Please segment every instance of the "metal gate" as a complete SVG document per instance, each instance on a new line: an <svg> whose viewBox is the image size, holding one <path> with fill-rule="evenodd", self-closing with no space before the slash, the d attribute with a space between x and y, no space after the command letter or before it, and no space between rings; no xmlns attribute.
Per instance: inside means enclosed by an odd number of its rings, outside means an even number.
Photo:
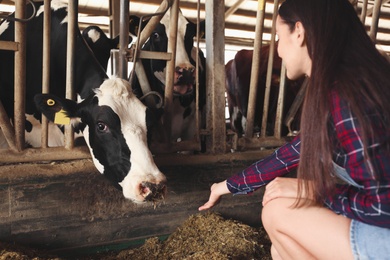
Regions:
<svg viewBox="0 0 390 260"><path fill-rule="evenodd" d="M272 24L275 23L279 0L268 2L264 0L258 0L259 5L257 12L256 35L254 42L253 59L246 132L244 137L238 137L236 133L227 130L224 114L226 103L224 89L225 80L224 51L220 46L224 41L224 33L220 28L224 28L225 6L223 0L205 1L207 26L206 31L206 74L207 78L206 129L200 129L194 141L175 143L170 142L153 144L152 151L157 154L164 153L170 153L174 155L176 151L188 151L199 150L199 143L201 139L206 140L206 155L229 155L231 151L253 150L258 151L264 148L277 147L286 142L286 137L282 135L280 130L284 120L282 115L285 86L285 70L282 68L277 114L274 127L275 131L272 136L267 136L265 130L266 124L263 123L261 133L254 133L253 126L257 78L257 71L261 57L260 48L262 41L266 4L273 4L274 8L272 20ZM88 147L74 147L73 129L66 128L65 147L48 147L48 138L47 121L43 120L41 148L25 148L24 140L25 118L24 114L25 86L25 22L16 22L15 42L0 42L0 48L15 52L15 116L12 126L0 102L0 126L10 148L0 150L0 164L7 163L37 161L65 160L85 158L90 158ZM72 87L73 83L74 45L74 31L77 27L77 16L78 0L69 0L69 10L67 73L67 98L74 97ZM44 48L43 93L49 93L49 74L48 70L50 57L49 47L50 31L50 0L45 0L44 35ZM129 52L133 52L134 61L144 57L141 51L128 50L124 35L129 31L124 21L121 28L120 68L122 77L127 77L122 71L126 71ZM269 100L270 78L272 74L272 57L270 57L268 65L264 111L262 122L266 122ZM370 32L370 36L374 41L377 33L381 1L376 0L373 10L373 21ZM174 54L172 52L174 40L171 39L168 53L159 54L160 58L168 60L167 68L173 73L173 60ZM15 16L20 19L25 17L26 0L17 0ZM158 10L162 11L172 7L176 11L179 6L179 0L164 0ZM127 1L121 1L121 19L127 20L129 7ZM275 48L275 27L271 27L270 55L274 55L272 49ZM148 36L146 31L138 36L138 46L141 46ZM172 99L172 92L166 91L165 101L168 108ZM364 1L362 9L362 22L366 14L367 1ZM169 111L165 116L165 121L170 122ZM170 21L177 24L177 18ZM158 17L153 21L159 22ZM169 79L170 85L174 83ZM136 68L142 68L137 64ZM167 88L172 90L172 86Z"/></svg>

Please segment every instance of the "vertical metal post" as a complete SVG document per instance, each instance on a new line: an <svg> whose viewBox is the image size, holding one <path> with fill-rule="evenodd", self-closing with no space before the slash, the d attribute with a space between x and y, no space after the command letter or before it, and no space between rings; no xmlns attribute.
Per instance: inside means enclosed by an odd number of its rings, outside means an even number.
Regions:
<svg viewBox="0 0 390 260"><path fill-rule="evenodd" d="M248 102L247 115L246 127L245 134L246 137L251 138L253 134L254 123L256 104L257 91L257 87L259 79L259 67L261 56L262 38L264 22L265 12L265 8L266 0L258 0L258 7L256 19L255 36L253 54L251 72L250 86Z"/></svg>
<svg viewBox="0 0 390 260"><path fill-rule="evenodd" d="M224 12L225 7L224 0L215 0L213 1L206 1L205 5L207 26L206 27L206 87L207 100L206 109L207 127L211 134L207 139L207 150L215 154L226 153L226 134L225 111L225 81L224 48L220 48L224 45L224 29L225 27Z"/></svg>
<svg viewBox="0 0 390 260"><path fill-rule="evenodd" d="M362 7L362 9L360 19L364 26L366 17L367 14L367 10L368 0L363 0Z"/></svg>
<svg viewBox="0 0 390 260"><path fill-rule="evenodd" d="M376 42L376 35L378 30L379 18L380 11L382 3L382 0L375 0L373 10L371 26L370 33L369 35L373 42Z"/></svg>
<svg viewBox="0 0 390 260"><path fill-rule="evenodd" d="M286 68L284 62L282 62L281 67L280 79L279 90L277 106L275 121L274 132L274 137L280 139L281 137L282 120L283 116L284 104L285 93L286 85Z"/></svg>
<svg viewBox="0 0 390 260"><path fill-rule="evenodd" d="M272 78L272 71L274 58L275 48L275 38L276 30L275 26L278 10L279 0L274 0L274 5L273 16L271 34L271 40L269 52L268 63L267 71L266 84L264 99L264 104L262 121L261 130L261 137L265 137L266 133L267 121L268 118L269 104L270 91Z"/></svg>
<svg viewBox="0 0 390 260"><path fill-rule="evenodd" d="M26 24L22 22L15 21L15 42L19 43L18 51L15 52L15 59L14 72L15 78L14 89L15 87L14 98L14 118L15 136L16 146L19 151L23 150L25 145L25 111L26 79L26 65L25 67L26 59ZM25 18L26 14L26 0L18 0L15 4L15 17L21 19Z"/></svg>
<svg viewBox="0 0 390 260"><path fill-rule="evenodd" d="M66 79L66 98L74 100L75 99L74 90L74 83L75 51L74 53L76 42L76 30L78 27L77 22L78 24L78 0L69 0L68 11L68 18L67 41L67 65L66 70L67 68ZM71 125L65 125L65 148L70 149L74 147L74 133L73 129Z"/></svg>
<svg viewBox="0 0 390 260"><path fill-rule="evenodd" d="M172 108L173 100L173 90L175 67L176 54L177 34L178 23L179 5L179 0L173 0L172 5L169 11L170 13L170 20L168 40L168 45L167 52L172 54L171 59L167 61L166 68L166 83L165 90L164 113L164 127L166 135L166 139L170 144L171 136L172 122L173 106Z"/></svg>
<svg viewBox="0 0 390 260"><path fill-rule="evenodd" d="M43 53L42 76L42 93L49 93L50 81L50 47L51 25L51 0L44 0L44 13L43 36ZM48 148L48 119L44 116L42 116L42 121L41 144L41 148Z"/></svg>
<svg viewBox="0 0 390 260"><path fill-rule="evenodd" d="M195 60L196 68L195 82L196 80L195 91L196 89L195 101L196 113L195 111L196 125L196 138L197 142L199 142L200 132L200 126L201 126L200 122L199 107L199 91L200 93L199 84L199 74L200 60L199 55L200 49L199 45L200 37L200 0L197 1L197 6L196 33L196 58ZM204 117L202 121L203 123L204 121Z"/></svg>
<svg viewBox="0 0 390 260"><path fill-rule="evenodd" d="M121 0L123 1L120 1L120 39L119 46L120 44L119 53L119 69L118 76L123 79L127 79L128 63L126 56L129 42L129 36L128 38L129 32L129 1L125 0Z"/></svg>

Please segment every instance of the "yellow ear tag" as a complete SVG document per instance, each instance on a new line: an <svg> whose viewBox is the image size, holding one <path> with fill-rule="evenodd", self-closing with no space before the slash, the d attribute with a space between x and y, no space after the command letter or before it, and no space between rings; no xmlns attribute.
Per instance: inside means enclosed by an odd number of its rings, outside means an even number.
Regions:
<svg viewBox="0 0 390 260"><path fill-rule="evenodd" d="M70 123L70 119L66 114L66 112L62 109L55 114L54 123L56 124L65 125L69 125Z"/></svg>
<svg viewBox="0 0 390 260"><path fill-rule="evenodd" d="M47 101L47 105L50 106L54 106L55 105L55 101L52 99L48 99Z"/></svg>

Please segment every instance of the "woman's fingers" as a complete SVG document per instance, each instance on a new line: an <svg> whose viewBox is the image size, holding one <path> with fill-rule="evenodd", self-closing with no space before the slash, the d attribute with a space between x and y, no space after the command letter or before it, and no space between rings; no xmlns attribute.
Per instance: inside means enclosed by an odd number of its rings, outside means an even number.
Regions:
<svg viewBox="0 0 390 260"><path fill-rule="evenodd" d="M266 186L262 204L265 205L270 201L276 198L284 197L289 198L296 198L297 196L297 179L293 178L283 178L277 177L279 178L276 178L267 185Z"/></svg>
<svg viewBox="0 0 390 260"><path fill-rule="evenodd" d="M219 203L220 199L220 197L216 198L213 198L211 194L209 200L210 201L208 201L203 205L198 208L199 211L205 210L209 209L213 207L217 204Z"/></svg>

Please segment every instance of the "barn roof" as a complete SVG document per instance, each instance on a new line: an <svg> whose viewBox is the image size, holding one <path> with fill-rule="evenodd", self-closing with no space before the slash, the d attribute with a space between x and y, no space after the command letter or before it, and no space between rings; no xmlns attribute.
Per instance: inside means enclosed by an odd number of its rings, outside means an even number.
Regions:
<svg viewBox="0 0 390 260"><path fill-rule="evenodd" d="M242 47L246 47L253 46L253 42L258 4L258 0L225 0L225 43ZM104 31L109 32L110 14L110 9L113 10L120 1L112 0L79 0L79 20L80 28L84 28L91 24L99 25ZM376 0L382 2L380 17L378 28L377 39L380 48L389 53L390 49L390 0ZM147 14L154 13L163 0L130 0L130 14L141 16ZM191 20L196 21L198 4L198 0L180 0L179 5L185 16ZM269 37L274 1L270 0L266 0L266 10L264 30L264 39L270 38ZM375 0L367 0L367 16L365 23L368 32L370 29L374 4ZM0 14L12 12L14 3L10 0L0 0ZM205 0L200 0L199 6L200 12L200 20L205 18ZM357 3L358 12L361 13L363 4L363 0L350 0Z"/></svg>

